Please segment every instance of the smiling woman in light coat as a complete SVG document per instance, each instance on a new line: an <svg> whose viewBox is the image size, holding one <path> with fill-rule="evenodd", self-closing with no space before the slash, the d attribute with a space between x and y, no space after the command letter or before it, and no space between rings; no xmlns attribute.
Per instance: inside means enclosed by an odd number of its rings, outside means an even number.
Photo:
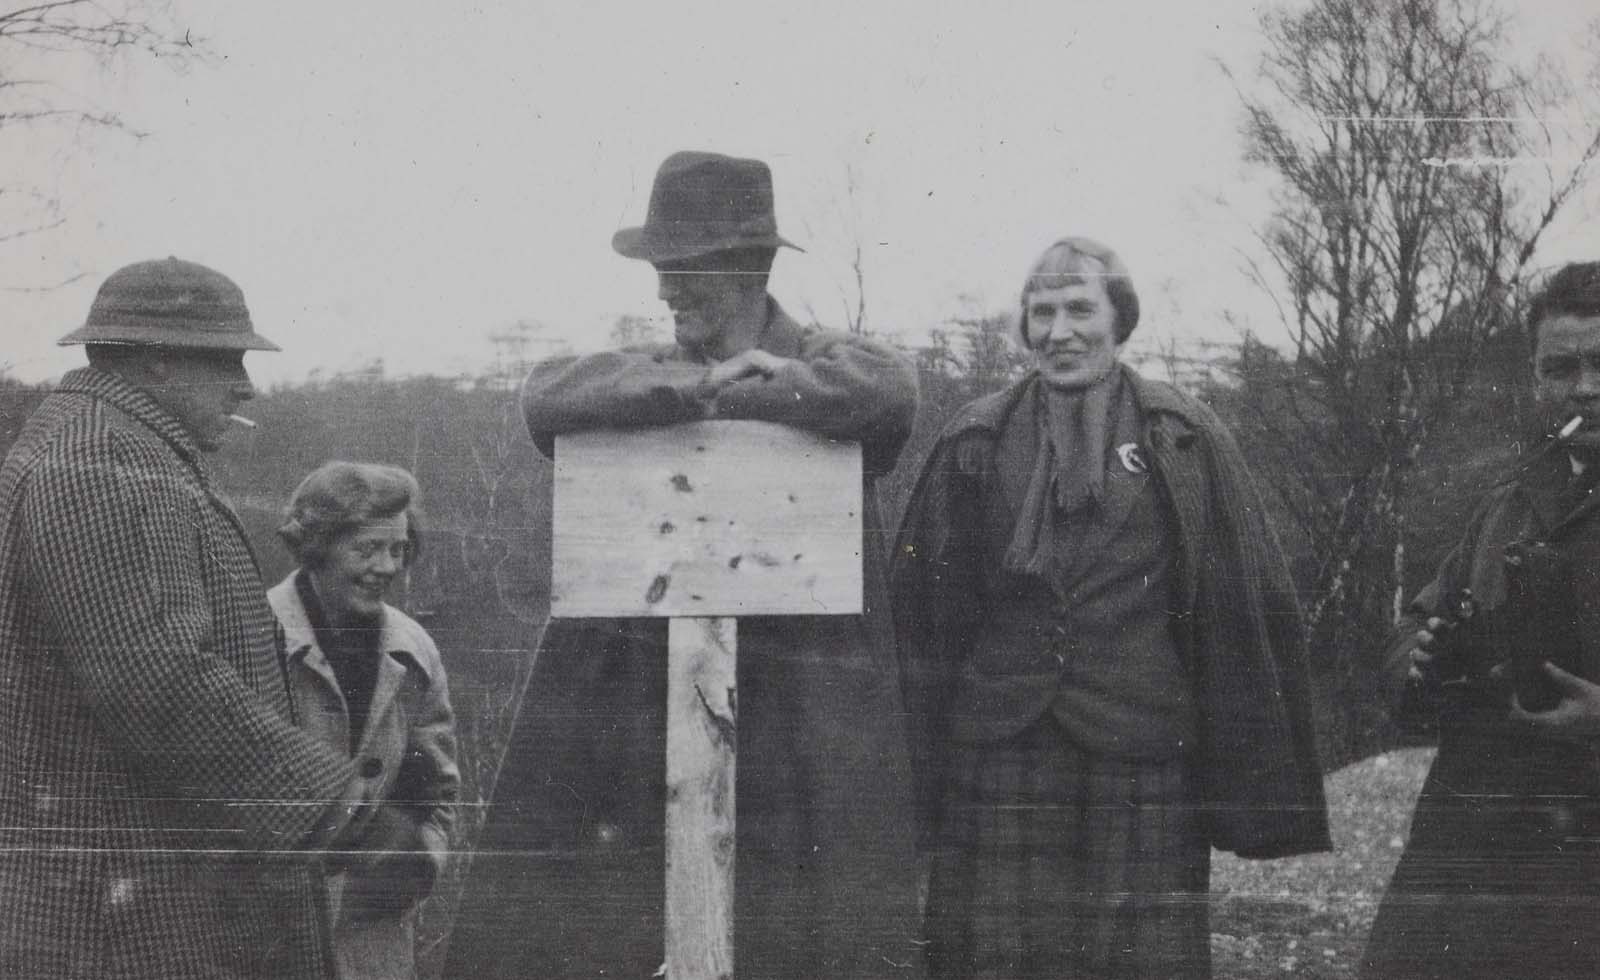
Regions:
<svg viewBox="0 0 1600 980"><path fill-rule="evenodd" d="M285 632L290 680L302 726L352 757L372 799L380 804L370 847L329 861L328 902L340 979L414 977L414 922L417 903L430 893L445 861L459 787L453 719L444 672L436 645L418 623L383 601L393 581L418 554L417 483L409 473L396 467L335 461L308 475L293 495L279 534L301 566L268 594Z"/></svg>

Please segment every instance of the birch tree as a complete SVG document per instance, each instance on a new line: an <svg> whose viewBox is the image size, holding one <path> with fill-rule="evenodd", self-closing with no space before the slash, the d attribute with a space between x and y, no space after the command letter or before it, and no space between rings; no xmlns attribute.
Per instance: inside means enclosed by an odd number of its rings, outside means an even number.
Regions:
<svg viewBox="0 0 1600 980"><path fill-rule="evenodd" d="M1282 468L1274 485L1314 556L1306 611L1325 701L1346 714L1325 720L1334 756L1345 759L1370 747L1384 717L1376 659L1396 613L1405 573L1402 502L1420 449L1451 421L1454 406L1490 338L1508 327L1541 237L1591 173L1600 138L1593 114L1574 126L1560 122L1581 92L1595 90L1566 80L1546 61L1520 68L1513 57L1508 20L1489 0L1315 0L1309 5L1263 12L1264 53L1254 77L1236 79L1244 109L1243 138L1247 159L1270 177L1274 204L1250 274L1275 302L1294 342L1288 371L1280 374L1260 429L1279 441Z"/></svg>

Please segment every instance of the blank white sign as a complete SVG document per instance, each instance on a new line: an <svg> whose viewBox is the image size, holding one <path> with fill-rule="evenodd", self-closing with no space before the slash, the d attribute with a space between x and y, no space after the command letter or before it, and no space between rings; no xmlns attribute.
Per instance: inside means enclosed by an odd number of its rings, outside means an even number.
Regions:
<svg viewBox="0 0 1600 980"><path fill-rule="evenodd" d="M862 611L862 473L859 447L772 423L709 421L653 429L593 431L557 437L555 452L551 614L560 617L681 617L854 614Z"/></svg>

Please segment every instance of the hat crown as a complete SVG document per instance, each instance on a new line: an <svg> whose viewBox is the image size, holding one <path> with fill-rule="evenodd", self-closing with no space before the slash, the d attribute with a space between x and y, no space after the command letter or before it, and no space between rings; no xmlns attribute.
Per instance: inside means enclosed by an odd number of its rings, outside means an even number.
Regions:
<svg viewBox="0 0 1600 980"><path fill-rule="evenodd" d="M276 346L256 333L241 288L227 276L200 264L171 257L129 264L113 272L100 286L83 326L63 338L60 343L128 343L180 347L247 350L278 350Z"/></svg>
<svg viewBox="0 0 1600 980"><path fill-rule="evenodd" d="M228 276L198 264L170 257L166 259L134 263L112 273L101 286L92 305L86 322L91 325L113 325L131 318L170 321L198 321L224 329L249 330L252 325L242 291Z"/></svg>
<svg viewBox="0 0 1600 980"><path fill-rule="evenodd" d="M750 225L754 230L777 231L770 168L763 161L740 159L700 152L687 151L674 154L663 163L654 182L647 215L646 227L688 222L725 226L731 233Z"/></svg>
<svg viewBox="0 0 1600 980"><path fill-rule="evenodd" d="M620 230L613 238L613 247L624 256L656 262L684 259L726 250L755 247L796 247L777 233L771 170L765 162L700 151L680 151L669 156L659 167L654 180L644 226Z"/></svg>

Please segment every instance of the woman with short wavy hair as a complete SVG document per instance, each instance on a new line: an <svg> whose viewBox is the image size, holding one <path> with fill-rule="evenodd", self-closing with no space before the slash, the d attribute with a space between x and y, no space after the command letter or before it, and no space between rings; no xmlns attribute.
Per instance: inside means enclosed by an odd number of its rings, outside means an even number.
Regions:
<svg viewBox="0 0 1600 980"><path fill-rule="evenodd" d="M307 475L291 497L279 535L301 566L268 594L285 632L289 675L303 726L351 757L372 798L382 801L365 849L329 863L329 912L341 978L413 978L415 905L430 893L446 858L459 786L453 719L443 666L436 645L418 623L384 601L394 582L419 554L418 485L409 472L393 466L334 461Z"/></svg>
<svg viewBox="0 0 1600 980"><path fill-rule="evenodd" d="M1123 262L1109 248L1086 238L1064 238L1045 250L1025 279L1017 332L1035 366L1013 386L963 407L935 445L906 514L894 554L893 595L918 796L919 840L932 860L926 931L931 971L936 978L1048 977L1201 978L1210 975L1207 900L1211 846L1264 858L1329 847L1327 821L1311 726L1303 635L1292 584L1236 445L1211 410L1168 385L1146 380L1119 362L1122 346L1139 321L1138 298Z"/></svg>

